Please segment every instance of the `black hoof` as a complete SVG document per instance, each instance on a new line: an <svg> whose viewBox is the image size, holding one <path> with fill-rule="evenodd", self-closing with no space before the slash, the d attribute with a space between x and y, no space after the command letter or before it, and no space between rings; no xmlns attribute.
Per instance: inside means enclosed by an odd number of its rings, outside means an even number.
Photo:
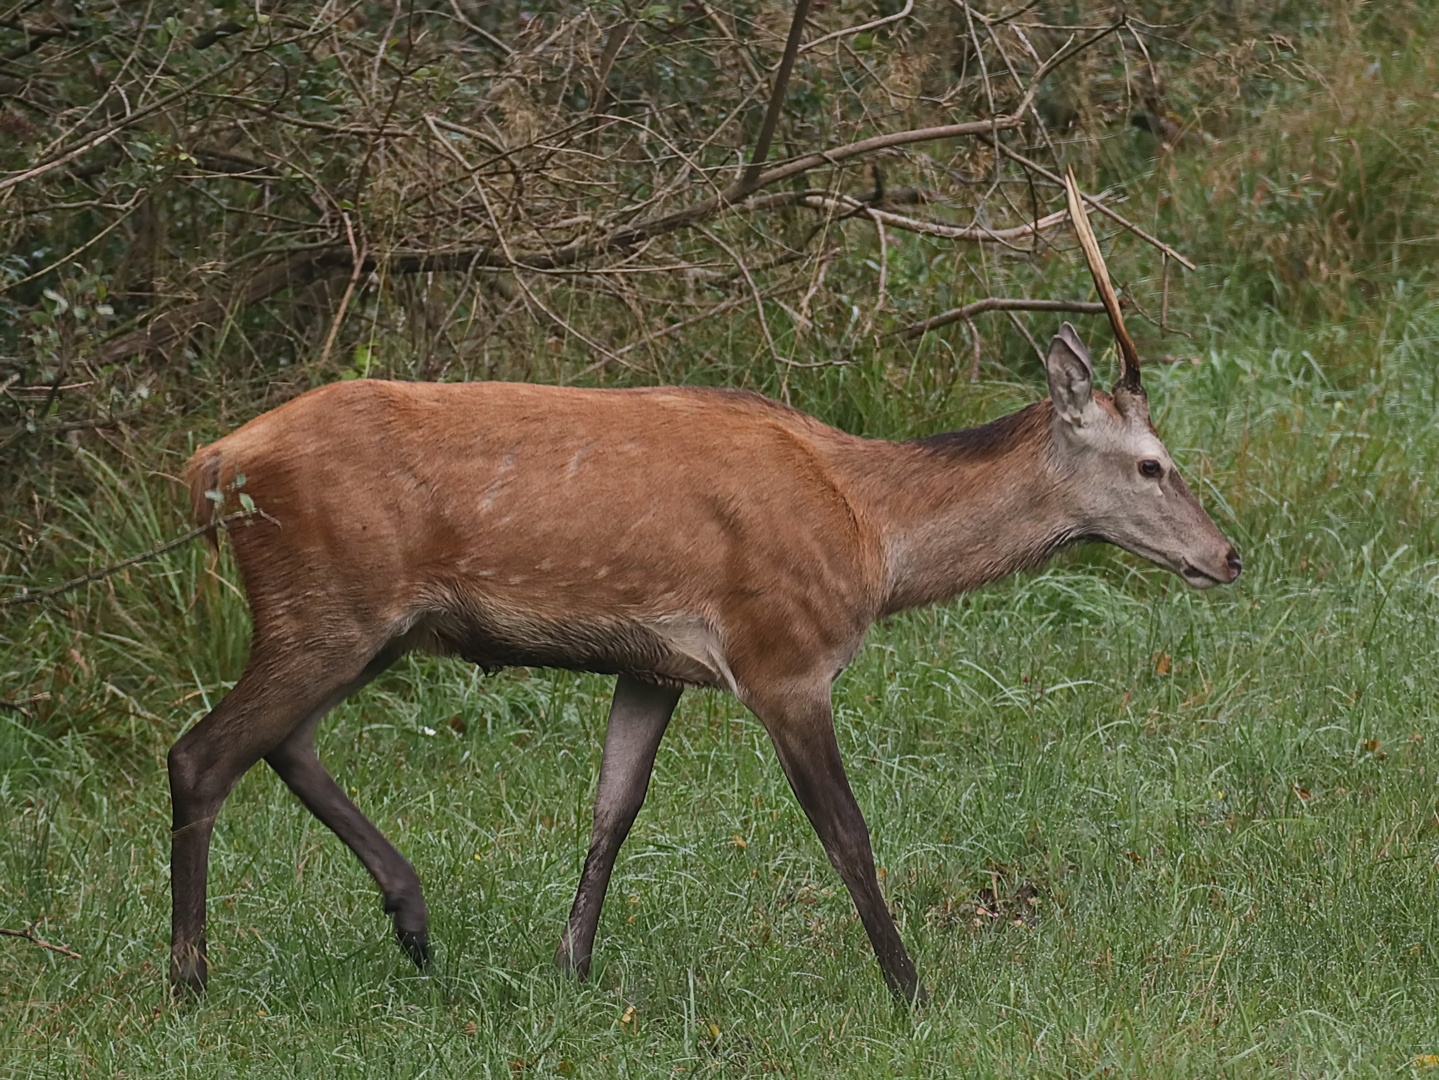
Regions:
<svg viewBox="0 0 1439 1080"><path fill-rule="evenodd" d="M425 970L430 962L430 951L427 932L423 931L416 932L404 931L397 929L396 934L399 945L415 964L418 969Z"/></svg>
<svg viewBox="0 0 1439 1080"><path fill-rule="evenodd" d="M922 1008L930 1005L930 995L923 983L916 980L913 984L906 986L895 983L890 983L889 988L894 997L897 1006L903 1008Z"/></svg>
<svg viewBox="0 0 1439 1080"><path fill-rule="evenodd" d="M170 980L170 987L172 998L177 1004L200 1000L205 996L206 988L206 980L191 973L172 974Z"/></svg>
<svg viewBox="0 0 1439 1080"><path fill-rule="evenodd" d="M202 945L200 949L190 949L182 950L179 955L172 953L169 975L169 982L172 995L177 1002L197 999L204 996L208 979L208 967Z"/></svg>
<svg viewBox="0 0 1439 1080"><path fill-rule="evenodd" d="M562 946L555 956L555 966L560 975L582 982L587 980L591 965L591 959L588 955L578 959L573 958L570 952L566 947Z"/></svg>

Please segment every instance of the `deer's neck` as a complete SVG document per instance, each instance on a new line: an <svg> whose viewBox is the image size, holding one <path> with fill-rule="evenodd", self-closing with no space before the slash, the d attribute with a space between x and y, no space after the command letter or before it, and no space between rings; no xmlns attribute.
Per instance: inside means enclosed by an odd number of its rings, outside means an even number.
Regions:
<svg viewBox="0 0 1439 1080"><path fill-rule="evenodd" d="M1037 566L1081 531L1048 453L1051 404L1048 399L982 427L912 443L887 446L882 465L867 473L861 489L867 515L880 532L887 584L883 614L939 602L1026 568Z"/></svg>

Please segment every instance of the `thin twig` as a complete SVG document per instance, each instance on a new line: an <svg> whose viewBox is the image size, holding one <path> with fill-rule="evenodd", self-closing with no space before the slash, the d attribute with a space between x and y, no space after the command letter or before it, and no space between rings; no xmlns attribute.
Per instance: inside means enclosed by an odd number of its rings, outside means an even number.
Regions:
<svg viewBox="0 0 1439 1080"><path fill-rule="evenodd" d="M706 320L753 302L753 295L747 294L729 299L703 312L655 331L615 351L614 355L618 357L672 335ZM803 283L791 282L763 293L761 298L768 300L797 291ZM608 361L604 359L592 363L582 374L588 374L602 367Z"/></svg>
<svg viewBox="0 0 1439 1080"><path fill-rule="evenodd" d="M109 576L121 570L169 552L215 529L228 527L232 522L257 516L268 517L262 513L242 510L221 517L211 522L196 526L179 536L159 546L106 567L96 570L52 588L33 592L27 591L0 600L0 608L44 602Z"/></svg>
<svg viewBox="0 0 1439 1080"><path fill-rule="evenodd" d="M748 198L734 186L679 211L626 226L595 239L579 240L553 250L507 254L488 243L445 250L396 251L380 255L372 252L363 259L363 273L382 267L392 275L477 269L548 270L572 266L584 260L635 246L644 240L689 228ZM943 139L989 135L995 125L1002 130L1020 126L1021 118L1012 115L993 122L985 120L889 133L806 155L761 173L756 187L763 188L827 165L835 165L885 149ZM137 354L162 351L201 326L225 315L230 306L213 300L202 300L157 313L141 328L119 332L100 345L97 360L110 364ZM239 308L257 303L278 291L309 280L331 266L345 265L350 255L349 246L328 244L303 249L256 272L234 302ZM1126 226L1148 238L1142 231L1125 222Z"/></svg>
<svg viewBox="0 0 1439 1080"><path fill-rule="evenodd" d="M814 209L829 209L840 206L853 207L859 212L867 214L877 225L888 226L926 235L978 243L996 243L1013 247L1012 241L1027 237L1038 231L1056 227L1068 219L1068 211L1058 211L1031 223L1006 229L992 229L981 226L955 226L937 222L932 222L867 207L857 200L847 197L806 196L797 200L799 204Z"/></svg>
<svg viewBox="0 0 1439 1080"><path fill-rule="evenodd" d="M970 317L966 316L963 319L971 338L972 348L972 362L969 374L969 381L973 383L978 381L982 356L982 344L978 329Z"/></svg>
<svg viewBox="0 0 1439 1080"><path fill-rule="evenodd" d="M1168 329L1170 270L1168 258L1166 254L1162 259L1162 286L1160 328L1161 336L1167 335Z"/></svg>
<svg viewBox="0 0 1439 1080"><path fill-rule="evenodd" d="M0 179L0 193L26 181L39 177L81 156L113 136L121 130L187 97L206 82L219 76L238 64L244 58L244 54L239 54L227 62L148 106L137 110L70 145L57 150L52 157L29 168Z"/></svg>
<svg viewBox="0 0 1439 1080"><path fill-rule="evenodd" d="M881 312L887 306L888 274L888 247L884 221L877 211L871 208L866 211L875 225L880 257L880 267L876 301L873 310L874 314Z"/></svg>
<svg viewBox="0 0 1439 1080"><path fill-rule="evenodd" d="M52 943L38 936L35 932L35 923L32 923L23 930L0 928L0 936L12 937L27 940L40 947L73 959L82 959L80 954L64 946Z"/></svg>
<svg viewBox="0 0 1439 1080"><path fill-rule="evenodd" d="M855 26L846 28L826 34L800 46L800 52L805 52L829 41L846 36L854 35L873 30L888 24L902 20L910 15L914 6L914 0L906 0L905 7L898 13Z"/></svg>
<svg viewBox="0 0 1439 1080"><path fill-rule="evenodd" d="M1106 310L1103 303L1085 301L988 297L891 332L894 337L911 338L954 322L969 319L978 314L990 311L1033 311L1068 312L1086 314L1103 314Z"/></svg>
<svg viewBox="0 0 1439 1080"><path fill-rule="evenodd" d="M353 258L353 268L344 293L332 322L321 353L318 366L321 371L325 370L334 343L361 275L364 262L365 250L357 246L353 227L349 213L342 210L342 217Z"/></svg>
<svg viewBox="0 0 1439 1080"><path fill-rule="evenodd" d="M788 362L780 353L772 336L763 307L764 299L743 259L734 248L707 229L701 228L700 232L713 243L729 254L745 280L755 304L760 327L771 356L777 364L784 364Z"/></svg>
<svg viewBox="0 0 1439 1080"><path fill-rule="evenodd" d="M1170 246L1118 214L1097 198L1086 193L1081 193L1084 202L1107 216L1120 225L1192 271L1197 269L1194 263ZM1030 169L1059 186L1064 187L1064 180L1057 174L1019 154L1003 143L997 143L999 151L1025 168Z"/></svg>
<svg viewBox="0 0 1439 1080"><path fill-rule="evenodd" d="M1006 313L1011 323L1028 342L1034 350L1041 364L1045 363L1046 355L1024 323L1019 317L1015 311L1011 310Z"/></svg>
<svg viewBox="0 0 1439 1080"><path fill-rule="evenodd" d="M148 194L147 188L141 187L133 194L128 202L119 207L122 212L113 222L92 234L77 247L48 265L22 278L0 284L0 293L31 282L68 263L107 235L125 221L140 204L140 200Z"/></svg>
<svg viewBox="0 0 1439 1080"><path fill-rule="evenodd" d="M49 700L51 695L46 691L23 699L16 700L0 699L0 709L7 709L18 712L27 719L32 718L32 713L26 706Z"/></svg>

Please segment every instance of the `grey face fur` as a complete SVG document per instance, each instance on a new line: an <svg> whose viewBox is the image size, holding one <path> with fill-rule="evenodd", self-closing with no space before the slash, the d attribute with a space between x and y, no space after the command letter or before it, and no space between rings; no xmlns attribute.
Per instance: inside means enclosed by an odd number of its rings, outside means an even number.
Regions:
<svg viewBox="0 0 1439 1080"><path fill-rule="evenodd" d="M1088 535L1103 539L1175 572L1194 588L1206 588L1235 581L1240 569L1239 557L1187 487L1150 422L1147 401L1142 392L1118 386L1113 397L1094 394L1091 356L1068 323L1052 341L1047 358L1048 379L1054 407L1055 464L1063 474L1082 530Z"/></svg>

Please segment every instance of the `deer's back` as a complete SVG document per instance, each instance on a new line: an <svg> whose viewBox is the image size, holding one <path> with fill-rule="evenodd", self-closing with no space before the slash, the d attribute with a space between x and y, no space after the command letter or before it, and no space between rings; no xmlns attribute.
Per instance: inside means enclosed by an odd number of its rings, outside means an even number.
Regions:
<svg viewBox="0 0 1439 1080"><path fill-rule="evenodd" d="M868 523L856 518L830 451L857 441L758 395L706 389L592 390L501 383L413 384L359 380L311 390L196 453L191 469L222 491L248 494L263 515L229 529L260 632L305 635L319 612L336 624L374 627L493 666L524 663L639 673L680 682L732 684L729 667L744 650L776 647L770 636L804 652L840 648L867 624L879 602L881 561Z"/></svg>

